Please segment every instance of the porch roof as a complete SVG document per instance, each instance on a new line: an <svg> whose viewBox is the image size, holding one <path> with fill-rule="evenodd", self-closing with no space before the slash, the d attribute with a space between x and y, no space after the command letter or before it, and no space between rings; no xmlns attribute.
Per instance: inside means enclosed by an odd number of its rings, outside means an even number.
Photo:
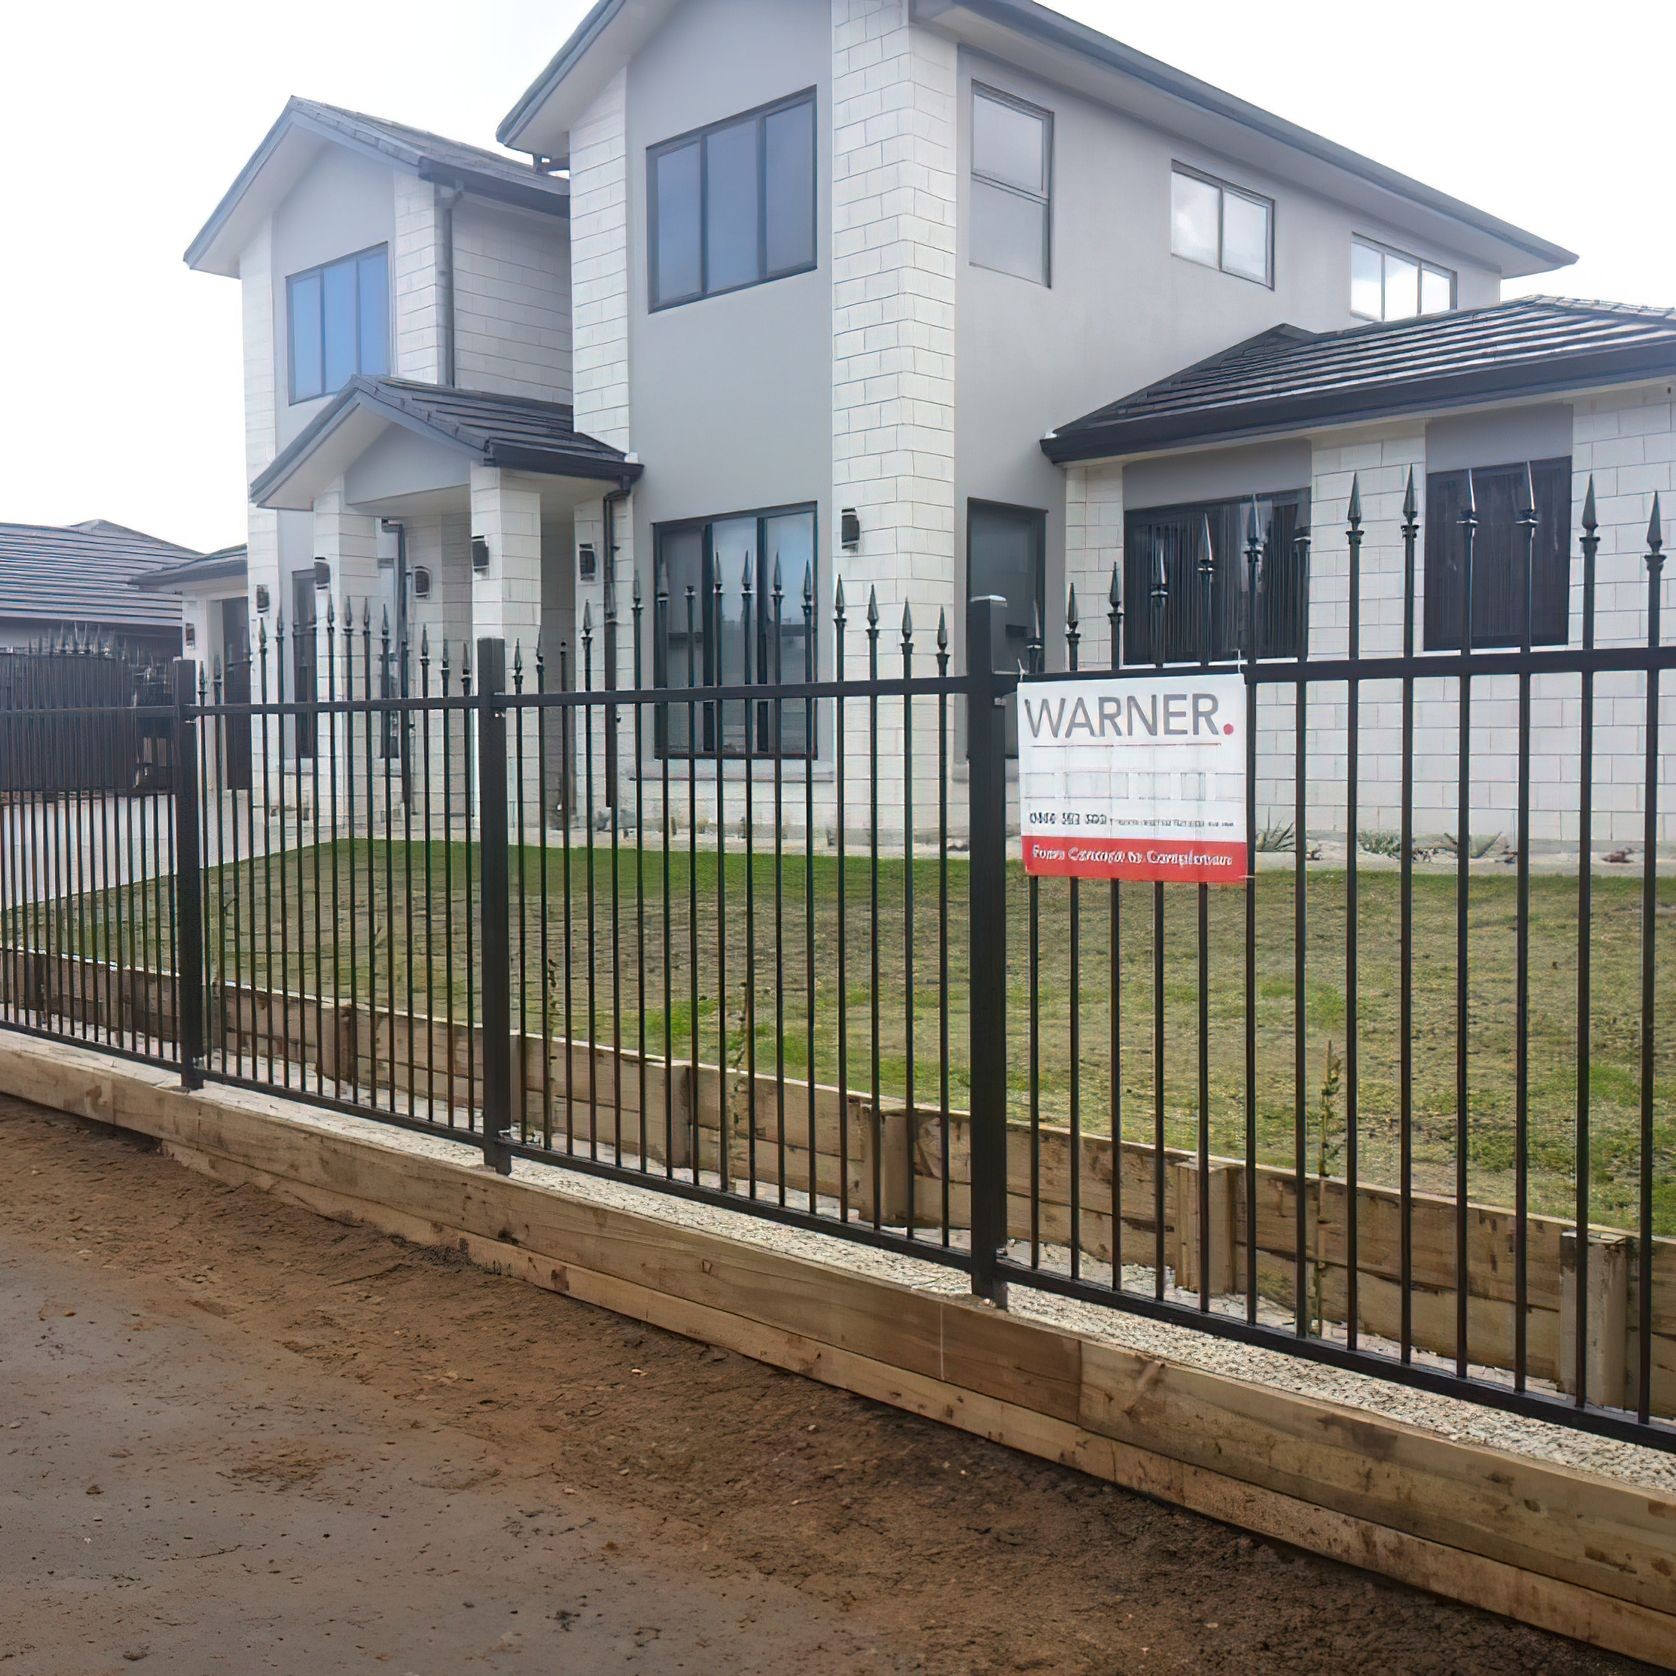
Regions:
<svg viewBox="0 0 1676 1676"><path fill-rule="evenodd" d="M576 430L570 404L479 392L394 378L357 375L250 484L251 501L264 506L305 507L364 452L374 437L393 424L461 455L466 461L522 472L624 484L640 476L641 465L619 450Z"/></svg>
<svg viewBox="0 0 1676 1676"><path fill-rule="evenodd" d="M1676 373L1676 310L1539 296L1484 307L1316 334L1290 325L1279 325L1055 429L1040 445L1056 464L1158 452L1177 447L1351 423L1393 415L1631 382Z"/></svg>
<svg viewBox="0 0 1676 1676"><path fill-rule="evenodd" d="M243 581L247 572L247 546L241 543L140 574L130 579L130 586L153 592L180 592L224 582Z"/></svg>

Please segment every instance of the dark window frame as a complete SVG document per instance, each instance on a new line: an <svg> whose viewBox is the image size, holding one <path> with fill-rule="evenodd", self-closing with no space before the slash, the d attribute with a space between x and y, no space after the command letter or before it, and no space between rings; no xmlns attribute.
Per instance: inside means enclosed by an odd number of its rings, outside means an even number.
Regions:
<svg viewBox="0 0 1676 1676"><path fill-rule="evenodd" d="M1474 540L1472 645L1475 650L1518 648L1522 642L1524 589L1517 568L1523 561L1523 535L1518 519L1526 461L1472 467L1479 521ZM1567 455L1529 461L1539 516L1533 560L1532 647L1564 647L1570 644L1571 457ZM1454 508L1463 503L1466 468L1427 472L1422 619L1423 645L1426 651L1461 651L1463 531Z"/></svg>
<svg viewBox="0 0 1676 1676"><path fill-rule="evenodd" d="M1218 208L1217 243L1217 262L1213 264L1176 250L1171 236L1171 256L1273 290L1275 285L1277 222L1277 207L1275 199L1179 160L1172 160L1171 176L1180 175L1217 188L1222 195ZM1226 266L1225 251L1225 201L1229 194L1264 207L1267 213L1267 230L1264 277L1260 279Z"/></svg>
<svg viewBox="0 0 1676 1676"><path fill-rule="evenodd" d="M1042 277L1038 280L981 260L973 254L968 233L968 265L1052 289L1053 280L1055 156L1054 151L1055 121L1053 112L989 84L974 80L970 84L971 99L968 110L968 147L971 155L968 172L970 180L1041 205L1044 213ZM1043 126L1043 192L1035 194L980 170L976 162L975 131L975 109L978 98L987 98L1037 119Z"/></svg>
<svg viewBox="0 0 1676 1676"><path fill-rule="evenodd" d="M1352 305L1349 312L1357 319L1382 323L1395 320L1430 318L1440 314L1454 311L1458 305L1458 271L1367 235L1351 232L1351 251ZM1417 268L1416 287L1416 309L1412 315L1390 316L1384 313L1384 259L1392 257L1412 264ZM1369 315L1353 307L1354 253L1358 244L1381 255L1381 314ZM1427 271L1447 278L1449 285L1449 301L1443 310L1428 311L1419 306L1423 292L1424 275Z"/></svg>
<svg viewBox="0 0 1676 1676"><path fill-rule="evenodd" d="M817 89L812 86L787 96L722 118L648 146L646 158L647 310L654 313L725 295L817 270L820 262L820 135ZM758 277L714 289L708 286L709 177L706 142L711 134L747 121L756 124L757 239ZM768 266L767 195L767 122L770 117L807 104L811 112L810 260L771 271ZM699 289L662 300L659 294L659 199L656 167L662 157L695 143L700 147L698 221L699 255Z"/></svg>
<svg viewBox="0 0 1676 1676"><path fill-rule="evenodd" d="M806 657L819 678L821 600L819 503L803 501L659 522L652 526L654 576L653 665L655 686L685 690L686 670L669 670L670 630L676 626L685 640L685 596L669 589L667 611L660 625L654 608L659 589L665 585L665 542L669 537L697 530L702 533L701 586L695 601L695 634L703 658L695 693L715 683L712 629L715 575L714 526L750 518L757 522L755 557L757 590L753 595L753 684L776 685L771 660L773 554L767 552L762 526L774 518L807 515L810 519L810 559L813 608L808 625L810 644ZM753 703L755 740L750 750L723 745L722 761L772 760L813 762L818 754L819 706L815 706L809 738L792 750L771 743L775 707L767 700ZM699 700L692 708L692 724L699 736L690 753L687 744L670 744L668 713L656 717L654 749L658 759L716 761L715 707ZM803 611L803 575L783 576L782 628L801 630ZM800 727L806 718L802 700L789 700L781 707L780 728L790 722ZM800 683L806 678L804 668L782 669L779 683ZM724 590L731 595L737 592L739 577L724 577Z"/></svg>
<svg viewBox="0 0 1676 1676"><path fill-rule="evenodd" d="M1246 646L1246 535L1251 500L1269 509L1259 584L1256 656L1260 659L1295 658L1301 643L1301 611L1297 598L1299 575L1296 536L1309 528L1311 489L1294 487L1243 495L1125 510L1123 562L1123 646L1125 667L1147 667L1157 662L1152 643L1152 588L1156 550L1137 533L1139 525L1166 522L1180 525L1180 550L1165 561L1170 587L1165 619L1166 664L1198 663L1205 657L1197 570L1199 537L1205 517L1213 518L1213 556L1219 571L1234 563L1239 584L1232 609L1213 600L1214 627L1210 655L1213 662L1242 660L1253 650ZM1283 566L1277 576L1274 519L1283 508L1291 514ZM1221 521L1223 539L1217 542L1215 523ZM1172 636L1190 644L1172 645ZM1225 583L1219 599L1228 599Z"/></svg>
<svg viewBox="0 0 1676 1676"><path fill-rule="evenodd" d="M385 319L384 369L386 374L391 363L391 339L394 317L393 298L391 294L392 276L388 241L375 244L286 276L286 308L285 333L289 406L320 399L337 393L325 385L325 276L329 270L349 266L355 273L354 333L355 337L355 375L365 371L362 338L362 311L360 297L360 263L367 257L382 253L384 257ZM295 348L295 291L298 284L315 277L320 281L318 353L320 358L319 389L299 395Z"/></svg>

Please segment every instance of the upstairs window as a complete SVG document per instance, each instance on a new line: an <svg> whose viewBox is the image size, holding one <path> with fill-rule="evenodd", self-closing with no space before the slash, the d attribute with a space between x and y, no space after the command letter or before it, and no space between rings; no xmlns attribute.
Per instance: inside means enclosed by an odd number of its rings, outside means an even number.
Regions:
<svg viewBox="0 0 1676 1676"><path fill-rule="evenodd" d="M290 402L297 403L336 392L353 374L384 375L389 371L389 290L387 246L380 246L288 277L287 286L289 337Z"/></svg>
<svg viewBox="0 0 1676 1676"><path fill-rule="evenodd" d="M816 165L815 94L810 91L663 143L648 150L649 307L660 309L811 270L816 266Z"/></svg>
<svg viewBox="0 0 1676 1676"><path fill-rule="evenodd" d="M1176 255L1264 285L1273 285L1273 200L1178 164L1172 171L1172 251Z"/></svg>
<svg viewBox="0 0 1676 1676"><path fill-rule="evenodd" d="M1455 280L1454 272L1360 237L1352 239L1351 312L1367 319L1389 321L1446 311L1454 306Z"/></svg>
<svg viewBox="0 0 1676 1676"><path fill-rule="evenodd" d="M1515 648L1522 643L1525 593L1524 467L1523 462L1475 469L1471 475L1476 519L1472 573L1472 648ZM1465 535L1460 520L1466 503L1467 471L1428 473L1425 529L1424 644L1427 651L1460 650L1465 609ZM1532 643L1536 646L1565 646L1569 637L1571 459L1555 458L1530 464L1537 518L1532 555Z"/></svg>
<svg viewBox="0 0 1676 1676"><path fill-rule="evenodd" d="M1153 593L1161 557L1167 588L1162 617L1164 662L1226 661L1249 654L1249 566L1246 551L1251 499L1247 498L1139 510L1126 514L1124 550L1124 660L1129 666L1157 663ZM1298 537L1308 529L1309 491L1298 490L1257 497L1262 542L1256 606L1256 656L1266 659L1297 657L1300 643L1301 612ZM1214 567L1208 636L1199 566L1202 531L1208 518Z"/></svg>
<svg viewBox="0 0 1676 1676"><path fill-rule="evenodd" d="M975 83L972 96L971 183L969 257L973 264L1045 285L1050 284L1052 114Z"/></svg>

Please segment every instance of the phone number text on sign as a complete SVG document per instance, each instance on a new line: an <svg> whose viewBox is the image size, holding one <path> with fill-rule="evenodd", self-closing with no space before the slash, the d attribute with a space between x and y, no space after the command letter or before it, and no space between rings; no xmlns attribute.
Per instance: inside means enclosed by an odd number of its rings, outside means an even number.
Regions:
<svg viewBox="0 0 1676 1676"><path fill-rule="evenodd" d="M1243 676L1180 671L1155 675L1086 677L1068 681L1024 677L1018 691L1023 858L1027 872L1046 876L1216 883L1242 882L1248 875L1248 826L1246 814L1247 689Z"/></svg>

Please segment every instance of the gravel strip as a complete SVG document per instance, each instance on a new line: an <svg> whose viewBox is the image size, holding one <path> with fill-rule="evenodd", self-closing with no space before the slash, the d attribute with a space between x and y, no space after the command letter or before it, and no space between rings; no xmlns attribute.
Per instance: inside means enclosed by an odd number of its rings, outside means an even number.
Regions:
<svg viewBox="0 0 1676 1676"><path fill-rule="evenodd" d="M1676 1456L1354 1372L1072 1298L1012 1285L1008 1307L1021 1316L1123 1348L1403 1421L1443 1437L1554 1462L1676 1498ZM554 1192L941 1295L960 1296L969 1289L965 1274L944 1264L902 1255L646 1188L521 1159L513 1161L513 1180ZM286 1115L317 1127L407 1152L471 1166L481 1163L479 1146L297 1104ZM1151 1291L1152 1271L1128 1268L1124 1281L1136 1291ZM1064 1253L1042 1248L1043 1267L1064 1267ZM1108 1266L1084 1265L1090 1280L1110 1280ZM220 1096L242 1104L241 1090L223 1089ZM1365 1348L1396 1349L1363 1335ZM836 1214L837 1205L818 1200L818 1209ZM1493 1370L1474 1369L1486 1378L1507 1377ZM1186 1303L1191 1294L1172 1293Z"/></svg>

